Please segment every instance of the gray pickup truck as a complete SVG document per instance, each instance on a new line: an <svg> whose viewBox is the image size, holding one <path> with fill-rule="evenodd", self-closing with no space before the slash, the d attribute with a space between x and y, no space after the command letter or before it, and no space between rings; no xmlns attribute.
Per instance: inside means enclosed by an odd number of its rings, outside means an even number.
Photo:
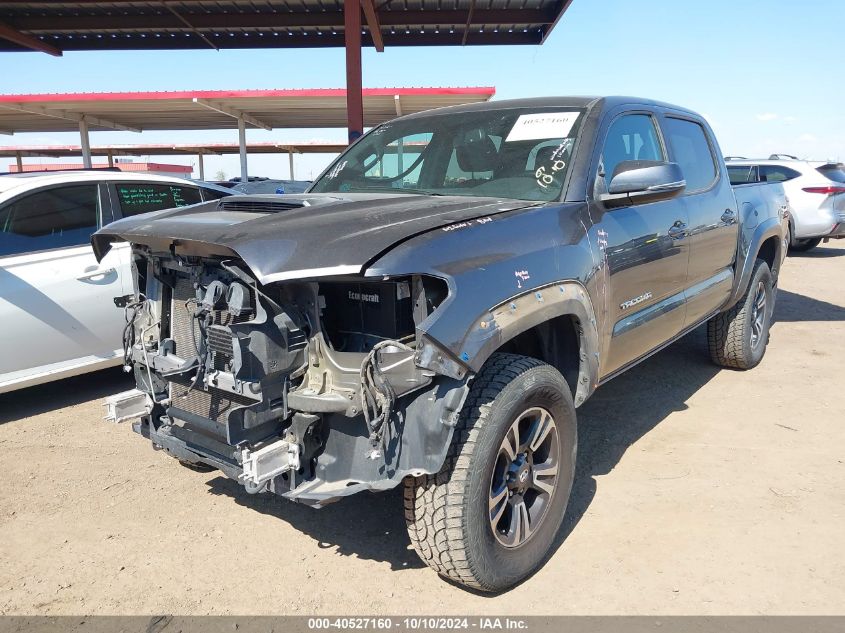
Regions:
<svg viewBox="0 0 845 633"><path fill-rule="evenodd" d="M577 440L575 411L600 385L706 322L710 356L721 366L747 370L760 362L766 347L787 226L787 203L780 185L752 184L732 188L716 141L705 119L690 111L650 100L614 97L530 99L454 107L403 117L374 128L334 161L304 195L242 196L125 219L101 229L92 240L99 258L117 241L131 242L137 290L126 301L125 362L134 367L138 390L111 401L120 417L137 417L133 429L188 467L218 469L254 493L269 492L316 507L354 493L404 486L404 510L411 542L425 562L445 577L485 591L503 591L533 572L546 557L562 522L573 482Z"/></svg>

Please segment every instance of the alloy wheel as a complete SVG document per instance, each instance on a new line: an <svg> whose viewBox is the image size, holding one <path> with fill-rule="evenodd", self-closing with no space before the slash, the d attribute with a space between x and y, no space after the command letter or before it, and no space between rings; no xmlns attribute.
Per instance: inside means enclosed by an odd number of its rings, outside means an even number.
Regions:
<svg viewBox="0 0 845 633"><path fill-rule="evenodd" d="M560 451L557 427L551 414L545 408L533 407L520 414L509 428L500 445L492 475L489 496L489 522L494 535L498 542L506 548L516 548L527 542L538 529L550 506L557 486Z"/></svg>
<svg viewBox="0 0 845 633"><path fill-rule="evenodd" d="M752 349L756 349L764 337L764 329L766 318L766 308L767 304L765 284L761 280L757 286L752 306L751 321L751 345Z"/></svg>

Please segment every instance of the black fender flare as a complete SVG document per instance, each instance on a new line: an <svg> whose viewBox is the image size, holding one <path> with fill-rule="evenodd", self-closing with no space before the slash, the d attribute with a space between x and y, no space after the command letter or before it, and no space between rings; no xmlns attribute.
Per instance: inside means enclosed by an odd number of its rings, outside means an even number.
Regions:
<svg viewBox="0 0 845 633"><path fill-rule="evenodd" d="M775 276L783 258L784 248L784 238L781 220L771 216L756 226L752 235L746 242L744 234L742 237L737 259L737 269L735 275L736 282L729 301L725 306L725 310L732 307L745 293L751 277L756 259L763 243L773 237L777 237L777 245L775 255L775 268L772 272Z"/></svg>
<svg viewBox="0 0 845 633"><path fill-rule="evenodd" d="M494 352L510 340L536 326L560 316L573 316L577 321L577 331L579 339L579 373L575 396L576 407L584 402L594 390L598 382L599 364L599 339L595 314L589 294L578 281L566 280L535 288L505 300L477 316L469 330L461 341L458 361L476 374Z"/></svg>

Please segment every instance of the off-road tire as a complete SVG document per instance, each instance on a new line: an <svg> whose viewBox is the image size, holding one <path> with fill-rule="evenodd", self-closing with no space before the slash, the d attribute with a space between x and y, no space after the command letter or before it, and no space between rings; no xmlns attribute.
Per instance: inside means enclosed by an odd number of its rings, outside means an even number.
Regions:
<svg viewBox="0 0 845 633"><path fill-rule="evenodd" d="M711 318L707 323L707 336L710 356L713 362L724 367L744 370L754 368L763 358L768 341L776 294L771 272L766 261L757 258L746 293L732 308ZM754 306L761 284L765 295L764 318L757 345L753 345Z"/></svg>
<svg viewBox="0 0 845 633"><path fill-rule="evenodd" d="M444 577L482 591L497 592L515 585L536 570L547 558L561 526L573 482L577 440L576 414L570 389L562 375L554 368L538 360L520 355L497 353L490 358L473 382L455 429L453 441L442 469L437 474L405 479L404 495L405 516L411 543L422 560ZM555 424L559 461L554 491L536 529L526 541L514 548L506 548L494 536L488 504L492 476L505 435L522 412L531 407L542 407L550 413Z"/></svg>
<svg viewBox="0 0 845 633"><path fill-rule="evenodd" d="M803 239L795 239L790 236L789 250L795 252L806 252L818 246L821 242L821 238Z"/></svg>

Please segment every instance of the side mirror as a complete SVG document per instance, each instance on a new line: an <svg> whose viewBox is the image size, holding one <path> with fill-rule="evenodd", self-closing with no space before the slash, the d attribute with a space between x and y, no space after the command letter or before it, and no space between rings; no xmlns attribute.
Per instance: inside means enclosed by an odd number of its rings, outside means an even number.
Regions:
<svg viewBox="0 0 845 633"><path fill-rule="evenodd" d="M671 198L677 195L686 188L686 183L681 168L675 163L668 163L652 161L623 161L617 165L609 185L607 193L601 195L600 199L606 207L617 207L648 203Z"/></svg>

